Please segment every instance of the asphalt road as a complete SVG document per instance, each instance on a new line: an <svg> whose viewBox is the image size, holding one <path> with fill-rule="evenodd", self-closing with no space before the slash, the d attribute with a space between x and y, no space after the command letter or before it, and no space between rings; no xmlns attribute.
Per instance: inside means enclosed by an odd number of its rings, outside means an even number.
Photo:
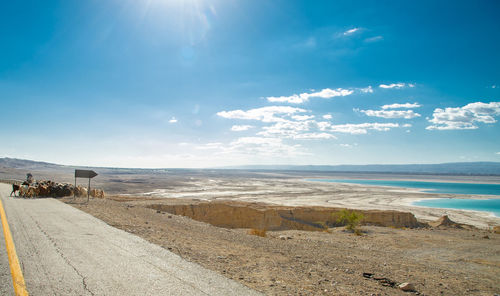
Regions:
<svg viewBox="0 0 500 296"><path fill-rule="evenodd" d="M8 197L12 186L0 183L0 194L7 216L28 291L32 295L256 295L260 294L219 274L187 261L164 249L126 232L112 227L97 219L77 209L51 198L27 199ZM2 230L0 252L0 295L13 295L12 283Z"/></svg>

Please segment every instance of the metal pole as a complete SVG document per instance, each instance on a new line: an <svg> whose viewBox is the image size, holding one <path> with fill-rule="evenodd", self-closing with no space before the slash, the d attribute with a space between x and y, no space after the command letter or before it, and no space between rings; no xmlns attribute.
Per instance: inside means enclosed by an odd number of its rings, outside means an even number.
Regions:
<svg viewBox="0 0 500 296"><path fill-rule="evenodd" d="M74 198L76 198L76 173L75 175L75 183L74 194Z"/></svg>
<svg viewBox="0 0 500 296"><path fill-rule="evenodd" d="M88 189L88 198L87 202L89 202L90 192L90 179L92 178L89 178Z"/></svg>

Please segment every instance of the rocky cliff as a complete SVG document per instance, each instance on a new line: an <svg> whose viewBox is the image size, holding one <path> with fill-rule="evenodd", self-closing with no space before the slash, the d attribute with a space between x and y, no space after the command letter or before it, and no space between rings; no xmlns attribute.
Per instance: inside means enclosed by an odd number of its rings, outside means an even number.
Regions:
<svg viewBox="0 0 500 296"><path fill-rule="evenodd" d="M186 216L196 220L205 222L219 227L230 228L249 228L273 230L285 230L289 229L304 230L322 230L327 226L337 226L336 213L340 212L343 208L317 207L296 207L278 206L256 203L250 203L227 201L217 201L213 202L195 202L188 204L177 204L173 205L165 204L157 204L149 206L151 208L177 215ZM406 212L375 210L356 210L364 215L362 225L371 225L414 228L420 226L413 214Z"/></svg>

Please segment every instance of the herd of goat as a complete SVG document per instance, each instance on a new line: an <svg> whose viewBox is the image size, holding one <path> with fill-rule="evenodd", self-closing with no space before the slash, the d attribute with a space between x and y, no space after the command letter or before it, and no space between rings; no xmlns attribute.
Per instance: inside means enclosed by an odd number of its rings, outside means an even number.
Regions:
<svg viewBox="0 0 500 296"><path fill-rule="evenodd" d="M52 181L43 180L45 181L37 181L32 183L24 182L20 184L12 184L12 190L11 195L22 197L26 198L45 197L61 197L74 196L81 197L88 196L88 194L93 197L100 198L104 198L104 194L103 190L99 189L90 189L89 193L86 188L81 186L75 186L71 184L65 183L56 183Z"/></svg>

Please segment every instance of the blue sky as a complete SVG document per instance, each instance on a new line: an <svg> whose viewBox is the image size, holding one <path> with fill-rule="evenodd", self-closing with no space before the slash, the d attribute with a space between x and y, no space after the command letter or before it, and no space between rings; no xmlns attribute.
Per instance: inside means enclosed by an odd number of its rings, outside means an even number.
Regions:
<svg viewBox="0 0 500 296"><path fill-rule="evenodd" d="M365 164L424 163L472 161L500 161L500 25L498 1L239 1L164 0L47 1L2 1L0 6L0 96L3 111L0 120L0 156L32 159L67 164L127 167L203 167L248 164Z"/></svg>

